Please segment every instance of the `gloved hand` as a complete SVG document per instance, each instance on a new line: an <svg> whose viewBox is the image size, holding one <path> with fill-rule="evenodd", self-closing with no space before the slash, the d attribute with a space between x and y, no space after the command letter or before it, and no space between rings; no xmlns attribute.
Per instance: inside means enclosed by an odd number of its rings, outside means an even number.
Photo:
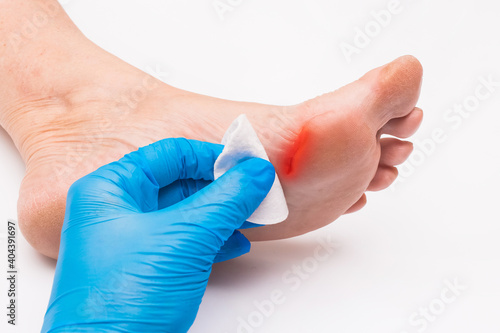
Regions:
<svg viewBox="0 0 500 333"><path fill-rule="evenodd" d="M272 186L275 174L274 169L269 162L255 158L242 162L212 183L214 162L222 150L221 145L183 139L166 139L141 149L99 169L75 182L68 192L65 218L62 230L60 248L52 292L41 332L186 332L193 323L207 285L212 265L222 246L229 239L241 250L243 236L234 233L257 208Z"/></svg>

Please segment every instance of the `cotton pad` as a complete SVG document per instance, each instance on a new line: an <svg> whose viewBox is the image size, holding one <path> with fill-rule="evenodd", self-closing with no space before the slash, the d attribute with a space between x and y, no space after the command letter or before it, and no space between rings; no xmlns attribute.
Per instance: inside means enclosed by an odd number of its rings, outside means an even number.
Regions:
<svg viewBox="0 0 500 333"><path fill-rule="evenodd" d="M226 132L221 142L224 146L223 150L217 159L214 166L214 179L218 178L231 168L243 160L250 157L257 157L270 161L263 146L245 114L242 114L234 120ZM276 176L272 188L257 210L246 220L250 222L265 225L275 224L284 221L287 217L289 212L283 190L277 175Z"/></svg>

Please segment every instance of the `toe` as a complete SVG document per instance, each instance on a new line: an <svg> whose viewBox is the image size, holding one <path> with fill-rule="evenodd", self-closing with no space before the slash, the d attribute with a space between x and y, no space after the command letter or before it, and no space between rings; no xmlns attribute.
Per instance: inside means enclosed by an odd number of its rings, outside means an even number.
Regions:
<svg viewBox="0 0 500 333"><path fill-rule="evenodd" d="M348 209L345 213L346 214L353 213L360 210L361 209L366 205L367 201L366 195L364 193L359 200Z"/></svg>
<svg viewBox="0 0 500 333"><path fill-rule="evenodd" d="M413 143L406 141L402 141L398 139L392 138L384 138L380 140L381 148L380 165L393 166L401 164L408 158L411 153L413 149Z"/></svg>
<svg viewBox="0 0 500 333"><path fill-rule="evenodd" d="M405 138L409 137L415 133L419 127L422 121L423 117L423 111L419 108L414 108L409 114L403 117L393 119L386 123L382 128L379 133L382 134L387 134L401 138Z"/></svg>
<svg viewBox="0 0 500 333"><path fill-rule="evenodd" d="M389 121L394 118L399 118L408 115L414 108L418 100L420 92L423 71L420 63L414 56L403 56L386 65L369 72L363 77L362 81L369 82L370 87L370 101L371 105L369 114L372 124L379 129Z"/></svg>
<svg viewBox="0 0 500 333"><path fill-rule="evenodd" d="M397 178L398 172L397 168L390 166L382 165L378 168L374 177L366 190L371 191L379 191L384 189L390 186L394 181Z"/></svg>

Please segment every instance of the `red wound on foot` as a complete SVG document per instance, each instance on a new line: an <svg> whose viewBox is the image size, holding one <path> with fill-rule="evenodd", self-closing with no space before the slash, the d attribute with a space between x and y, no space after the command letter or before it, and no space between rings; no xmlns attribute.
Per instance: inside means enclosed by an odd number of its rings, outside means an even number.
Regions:
<svg viewBox="0 0 500 333"><path fill-rule="evenodd" d="M285 152L285 156L282 168L284 171L284 175L288 178L295 178L300 172L300 170L305 163L302 162L307 158L307 142L311 134L311 131L306 123L302 128L293 145Z"/></svg>

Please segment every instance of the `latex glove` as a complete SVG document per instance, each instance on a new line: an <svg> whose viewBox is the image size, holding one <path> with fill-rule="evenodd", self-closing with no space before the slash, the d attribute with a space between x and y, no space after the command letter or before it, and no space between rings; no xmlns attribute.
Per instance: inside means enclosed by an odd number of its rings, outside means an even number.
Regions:
<svg viewBox="0 0 500 333"><path fill-rule="evenodd" d="M158 198L158 205L160 209L168 207L181 201L200 190L213 181L209 180L179 179L171 184L162 188L160 188ZM233 234L224 244L218 253L214 261L214 263L225 261L235 258L249 252L252 244L236 229ZM248 229L262 226L262 225L246 221L237 229ZM223 146L220 146L220 150L219 155L222 150Z"/></svg>
<svg viewBox="0 0 500 333"><path fill-rule="evenodd" d="M166 139L127 155L119 161L107 165L75 182L68 192L65 219L62 230L59 257L56 268L52 292L41 332L186 332L193 323L204 293L214 260L222 246L256 209L270 190L276 172L269 162L254 158L240 163L214 182L200 185L202 189L181 201L158 210L159 190L171 184L179 189L185 188L180 180L192 179L204 182L213 180L213 164L223 148L219 145L181 139Z"/></svg>

